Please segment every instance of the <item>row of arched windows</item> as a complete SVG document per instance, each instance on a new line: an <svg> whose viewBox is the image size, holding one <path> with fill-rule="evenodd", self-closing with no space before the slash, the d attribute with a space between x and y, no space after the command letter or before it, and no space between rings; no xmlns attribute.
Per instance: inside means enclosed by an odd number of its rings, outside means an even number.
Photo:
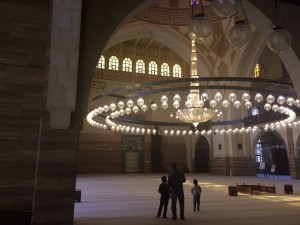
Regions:
<svg viewBox="0 0 300 225"><path fill-rule="evenodd" d="M127 72L133 72L133 64L131 59L129 58L124 58L121 65L122 66L121 70ZM120 70L119 65L119 60L116 56L112 56L109 58L108 65L109 63L108 68L110 70ZM137 73L146 74L146 67L145 62L141 59L140 59L136 61L135 66L135 72ZM147 68L148 70L148 74L153 75L158 75L159 72L157 63L154 61L150 61ZM160 75L163 76L170 76L170 66L166 63L162 63L160 67ZM175 77L180 78L182 75L181 65L175 64L172 68L172 76ZM102 54L101 56L98 63L97 68L104 69L105 69L105 58Z"/></svg>

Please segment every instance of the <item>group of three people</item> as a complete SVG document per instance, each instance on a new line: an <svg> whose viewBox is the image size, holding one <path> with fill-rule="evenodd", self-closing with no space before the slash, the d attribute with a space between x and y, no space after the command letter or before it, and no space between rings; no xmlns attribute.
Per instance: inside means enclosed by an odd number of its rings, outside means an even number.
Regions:
<svg viewBox="0 0 300 225"><path fill-rule="evenodd" d="M182 172L177 169L176 163L172 163L172 167L171 171L168 176L168 179L165 175L161 178L162 182L159 186L158 192L161 194L160 201L159 209L158 210L157 217L161 217L162 208L163 210L163 218L166 218L167 211L169 199L171 195L171 203L172 219L177 221L177 201L178 199L180 210L180 219L185 221L184 208L184 192L183 185L186 181L186 177ZM194 211L200 210L200 202L201 188L198 183L197 179L193 180L194 185L191 191L193 195L193 201Z"/></svg>

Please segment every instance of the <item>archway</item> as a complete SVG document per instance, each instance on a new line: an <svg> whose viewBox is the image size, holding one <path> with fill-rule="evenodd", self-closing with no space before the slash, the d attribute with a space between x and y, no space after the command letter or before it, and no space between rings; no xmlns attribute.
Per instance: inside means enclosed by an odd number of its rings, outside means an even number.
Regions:
<svg viewBox="0 0 300 225"><path fill-rule="evenodd" d="M274 173L278 175L289 175L290 173L289 169L289 165L286 146L283 140L273 132L264 132L258 140L256 144L256 153L255 151L256 158L256 163L263 162L265 163L266 174L271 172L271 168L275 165L275 169Z"/></svg>
<svg viewBox="0 0 300 225"><path fill-rule="evenodd" d="M210 172L210 149L209 144L205 137L201 136L198 140L195 149L195 172L202 173L206 173Z"/></svg>

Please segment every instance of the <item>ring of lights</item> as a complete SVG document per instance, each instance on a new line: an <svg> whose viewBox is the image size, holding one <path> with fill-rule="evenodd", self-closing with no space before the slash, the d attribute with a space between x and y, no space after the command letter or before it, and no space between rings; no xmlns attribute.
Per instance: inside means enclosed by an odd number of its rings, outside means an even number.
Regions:
<svg viewBox="0 0 300 225"><path fill-rule="evenodd" d="M150 107L154 112L158 108L157 104L153 102L149 105L145 104L142 96L150 95L156 93L175 93L195 89L188 84L196 81L200 83L196 88L201 90L201 101L211 109L222 108L226 109L232 105L234 108L239 109L243 107L249 110L253 106L249 92L254 95L254 102L262 104L265 111L270 111L284 115L285 119L278 121L273 121L264 125L264 130L280 129L280 127L293 126L297 126L300 122L295 122L296 114L292 107L300 108L300 101L289 96L293 96L293 87L290 83L273 81L265 79L234 77L218 77L214 78L208 77L205 78L196 78L176 79L153 82L135 84L115 89L108 93L102 94L91 100L90 108L94 108L88 114L86 118L88 123L93 126L102 129L108 129L119 132L135 134L143 134L182 135L194 135L229 134L233 134L253 131L257 131L257 126L249 126L246 128L224 129L220 130L216 129L190 130L181 129L173 130L167 129L163 131L152 128L146 129L140 125L150 125L156 127L170 126L174 127L182 126L186 126L190 127L190 123L170 122L140 120L133 118L128 119L125 116L132 113L136 114L140 111L145 113ZM209 127L218 125L241 124L246 121L241 119L239 120L234 120L214 122L205 122L199 127ZM115 100L109 105L104 105L96 106L98 100L104 97L111 97ZM176 110L180 109L180 105L181 97L176 93L173 98L173 106ZM167 95L161 96L161 108L165 110L169 107ZM210 99L204 90L216 90L214 97ZM225 98L219 90L234 90ZM95 120L96 117L104 118L104 124ZM239 98L235 91L245 91ZM266 98L260 93L274 93L276 90L276 96L270 94L266 94ZM246 82L253 84L247 87L241 86ZM169 86L176 83L176 87ZM132 100L137 98L136 103ZM217 83L222 81L222 85ZM123 102L127 100L126 104Z"/></svg>

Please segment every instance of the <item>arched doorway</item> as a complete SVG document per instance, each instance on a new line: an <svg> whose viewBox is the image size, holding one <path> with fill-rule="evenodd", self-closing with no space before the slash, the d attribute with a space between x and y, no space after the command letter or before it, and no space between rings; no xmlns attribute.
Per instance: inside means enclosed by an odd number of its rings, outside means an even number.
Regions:
<svg viewBox="0 0 300 225"><path fill-rule="evenodd" d="M286 145L282 139L272 132L265 132L267 133L263 133L256 144L256 151L255 153L256 157L256 161L257 163L262 162L266 163L265 164L265 168L267 174L271 172L271 168L275 165L275 171L274 173L278 175L290 175L288 158L287 153Z"/></svg>
<svg viewBox="0 0 300 225"><path fill-rule="evenodd" d="M209 144L205 137L201 136L198 140L196 145L195 152L195 172L202 173L206 173L210 172L210 149Z"/></svg>

